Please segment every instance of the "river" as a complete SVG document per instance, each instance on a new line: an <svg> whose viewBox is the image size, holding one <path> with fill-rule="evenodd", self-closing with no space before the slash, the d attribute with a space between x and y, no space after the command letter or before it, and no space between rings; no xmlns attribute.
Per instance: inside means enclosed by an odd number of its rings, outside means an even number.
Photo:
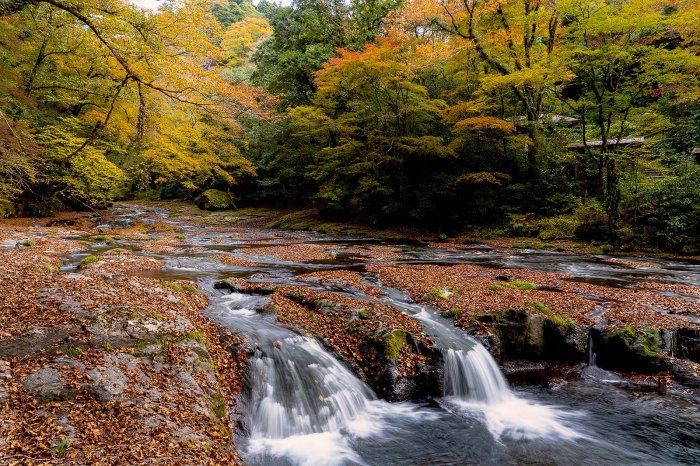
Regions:
<svg viewBox="0 0 700 466"><path fill-rule="evenodd" d="M248 362L248 384L239 402L241 429L234 438L249 465L357 465L558 464L700 464L700 405L687 398L630 389L610 382L614 375L548 380L542 383L509 384L486 349L429 306L414 303L402 292L382 285L371 273L363 272L365 280L381 289L380 297L371 297L349 287L320 285L298 277L313 270L364 270L362 260L339 259L312 263L279 260L271 256L256 257L256 266L225 265L213 257L222 253L249 260L246 249L255 246L294 242L313 244L360 244L374 241L358 238L340 238L319 234L236 228L205 228L170 218L164 209L131 206L118 217L126 223L138 218L168 222L180 227L188 247L164 254L143 253L164 261L167 267L156 274L157 278L194 280L211 298L207 314L232 330L245 336L254 349ZM382 400L341 361L311 337L302 336L277 323L273 314L255 312L267 303L266 296L226 292L213 287L215 281L231 276L280 284L292 284L319 288L365 300L379 300L418 320L444 354L444 396L409 402L390 403ZM604 257L530 251L504 253L490 250L458 251L404 245L411 258L402 262L486 264L495 267L518 267L571 274L578 280L625 287L640 279L638 271L606 262ZM700 267L682 262L658 261L655 270L643 272L664 281L700 286ZM82 256L76 255L64 268L72 268Z"/></svg>

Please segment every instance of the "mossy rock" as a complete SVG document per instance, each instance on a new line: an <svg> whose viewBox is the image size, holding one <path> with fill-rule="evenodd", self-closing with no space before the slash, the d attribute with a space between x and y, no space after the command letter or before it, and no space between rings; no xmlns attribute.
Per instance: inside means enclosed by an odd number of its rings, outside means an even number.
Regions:
<svg viewBox="0 0 700 466"><path fill-rule="evenodd" d="M662 337L662 332L659 328L626 326L598 331L598 335L594 334L594 350L597 355L597 364L604 368L640 371L655 371L662 370L666 367Z"/></svg>
<svg viewBox="0 0 700 466"><path fill-rule="evenodd" d="M228 209L233 207L233 200L231 194L220 190L212 189L208 189L201 194L195 201L195 203L200 209L209 210L219 210Z"/></svg>
<svg viewBox="0 0 700 466"><path fill-rule="evenodd" d="M407 342L408 332L401 330L394 330L385 338L384 345L384 353L387 358L394 359L398 356L401 349L405 346Z"/></svg>

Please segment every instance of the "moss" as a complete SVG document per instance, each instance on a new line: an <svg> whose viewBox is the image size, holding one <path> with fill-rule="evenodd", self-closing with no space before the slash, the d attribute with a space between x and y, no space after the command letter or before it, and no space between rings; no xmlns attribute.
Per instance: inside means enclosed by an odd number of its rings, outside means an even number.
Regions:
<svg viewBox="0 0 700 466"><path fill-rule="evenodd" d="M92 235L94 236L90 236L90 240L91 240L95 242L108 242L112 241L112 237L105 235Z"/></svg>
<svg viewBox="0 0 700 466"><path fill-rule="evenodd" d="M536 284L531 282L520 280L515 280L508 282L504 282L504 286L511 288L523 290L533 290L537 288Z"/></svg>
<svg viewBox="0 0 700 466"><path fill-rule="evenodd" d="M361 309L357 311L357 313L359 318L364 320L369 319L369 314L367 310L365 309Z"/></svg>
<svg viewBox="0 0 700 466"><path fill-rule="evenodd" d="M547 321L549 321L553 326L566 328L567 329L571 329L575 328L575 322L571 318L554 313L548 306L543 303L539 301L531 301L526 304L529 308L542 314L547 316Z"/></svg>
<svg viewBox="0 0 700 466"><path fill-rule="evenodd" d="M554 325L554 326L568 328L566 329L571 329L575 328L575 322L570 318L557 314L553 314L546 319Z"/></svg>
<svg viewBox="0 0 700 466"><path fill-rule="evenodd" d="M634 343L633 348L643 355L654 359L661 358L660 354L661 338L660 330L656 328L643 327L640 329L640 333Z"/></svg>
<svg viewBox="0 0 700 466"><path fill-rule="evenodd" d="M34 247L35 243L31 240L25 240L19 243L20 245L25 247L30 248Z"/></svg>
<svg viewBox="0 0 700 466"><path fill-rule="evenodd" d="M605 332L604 339L606 342L611 340L618 339L622 341L627 346L631 346L637 338L637 332L635 328L631 326L626 327L618 328L611 329Z"/></svg>
<svg viewBox="0 0 700 466"><path fill-rule="evenodd" d="M180 340L193 340L200 343L205 344L207 343L206 339L200 332L196 331L192 331L185 334L180 337Z"/></svg>
<svg viewBox="0 0 700 466"><path fill-rule="evenodd" d="M398 357L400 350L406 345L408 333L403 330L394 330L386 337L385 342L385 349L384 353L386 357L393 359Z"/></svg>
<svg viewBox="0 0 700 466"><path fill-rule="evenodd" d="M214 416L219 419L223 419L226 413L226 407L225 400L223 396L220 392L216 392L211 398L211 404L210 408Z"/></svg>
<svg viewBox="0 0 700 466"><path fill-rule="evenodd" d="M162 280L160 283L163 286L173 290L177 292L187 292L198 293L201 291L197 287L185 283L185 284Z"/></svg>
<svg viewBox="0 0 700 466"><path fill-rule="evenodd" d="M428 297L438 298L446 300L453 294L461 294L460 290L449 288L451 289L434 289L429 292Z"/></svg>
<svg viewBox="0 0 700 466"><path fill-rule="evenodd" d="M463 312L459 309L457 308L454 308L450 309L449 313L452 317L456 319L460 317L462 313Z"/></svg>
<svg viewBox="0 0 700 466"><path fill-rule="evenodd" d="M70 346L65 352L66 355L73 358L77 358L83 354L83 348L79 346Z"/></svg>
<svg viewBox="0 0 700 466"><path fill-rule="evenodd" d="M488 288L489 291L498 291L503 289L504 288L500 285L490 285Z"/></svg>
<svg viewBox="0 0 700 466"><path fill-rule="evenodd" d="M175 239L182 240L186 239L186 235L182 234L176 234L174 237Z"/></svg>
<svg viewBox="0 0 700 466"><path fill-rule="evenodd" d="M543 303L539 301L531 301L527 303L528 307L543 314L548 315L552 315L552 311Z"/></svg>
<svg viewBox="0 0 700 466"><path fill-rule="evenodd" d="M81 267L87 265L100 261L102 258L98 256L91 255L86 257L81 260L80 265Z"/></svg>

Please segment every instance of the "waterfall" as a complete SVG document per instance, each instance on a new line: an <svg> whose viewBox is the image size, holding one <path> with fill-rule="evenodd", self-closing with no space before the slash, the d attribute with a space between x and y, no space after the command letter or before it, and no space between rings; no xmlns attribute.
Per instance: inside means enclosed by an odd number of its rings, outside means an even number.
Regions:
<svg viewBox="0 0 700 466"><path fill-rule="evenodd" d="M592 367L596 367L596 355L593 348L593 338L591 334L589 332L588 349L588 365Z"/></svg>
<svg viewBox="0 0 700 466"><path fill-rule="evenodd" d="M343 427L367 410L368 402L376 398L373 392L346 368L323 349L314 339L298 336L291 336L273 344L264 354L259 349L252 365L250 378L252 397L248 422L252 438L279 438L335 431Z"/></svg>
<svg viewBox="0 0 700 466"><path fill-rule="evenodd" d="M395 307L420 322L425 332L433 339L443 355L443 395L454 399L485 404L492 404L500 402L512 396L507 383L496 362L487 350L475 339L448 321L431 307L412 302L406 294L400 291L383 285L374 277L367 277L368 281L382 290L384 303Z"/></svg>
<svg viewBox="0 0 700 466"><path fill-rule="evenodd" d="M476 342L470 350L456 350L451 348L443 351L445 363L444 368L443 392L445 396L450 396L462 399L491 404L502 401L510 395L508 385L497 364L485 348Z"/></svg>

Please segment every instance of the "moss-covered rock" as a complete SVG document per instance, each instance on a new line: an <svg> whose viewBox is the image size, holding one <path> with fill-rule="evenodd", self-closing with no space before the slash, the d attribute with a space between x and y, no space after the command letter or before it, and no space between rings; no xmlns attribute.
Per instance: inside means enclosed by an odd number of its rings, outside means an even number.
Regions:
<svg viewBox="0 0 700 466"><path fill-rule="evenodd" d="M385 349L384 353L387 358L393 359L398 357L400 350L406 345L408 333L403 330L394 330L386 336L385 343Z"/></svg>
<svg viewBox="0 0 700 466"><path fill-rule="evenodd" d="M218 210L233 208L233 201L232 197L229 193L215 189L208 189L201 194L195 201L196 205L201 209L208 210Z"/></svg>
<svg viewBox="0 0 700 466"><path fill-rule="evenodd" d="M475 335L500 362L524 360L563 362L578 362L586 360L587 329L577 328L572 320L553 313L540 303L533 302L527 309L505 309L499 312L477 316L474 320L474 329L480 331ZM481 331L484 326L491 332L485 336Z"/></svg>
<svg viewBox="0 0 700 466"><path fill-rule="evenodd" d="M662 370L666 367L666 354L672 349L665 347L669 345L662 337L662 329L647 327L639 327L628 326L621 327L598 329L592 329L591 334L596 355L596 363L603 368L610 369L641 371L652 372Z"/></svg>

